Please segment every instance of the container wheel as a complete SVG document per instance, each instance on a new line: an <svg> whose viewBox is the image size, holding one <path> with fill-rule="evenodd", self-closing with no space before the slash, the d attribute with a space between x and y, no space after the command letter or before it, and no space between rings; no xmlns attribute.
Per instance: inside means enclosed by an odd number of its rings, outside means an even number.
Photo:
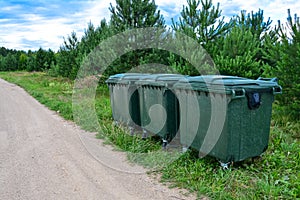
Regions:
<svg viewBox="0 0 300 200"><path fill-rule="evenodd" d="M228 170L230 166L231 162L223 163L225 162L219 161L220 164L223 170Z"/></svg>
<svg viewBox="0 0 300 200"><path fill-rule="evenodd" d="M143 129L142 138L142 139L146 139L148 136L148 134L147 130Z"/></svg>
<svg viewBox="0 0 300 200"><path fill-rule="evenodd" d="M168 141L164 139L162 141L162 146L163 150L166 150L168 143Z"/></svg>

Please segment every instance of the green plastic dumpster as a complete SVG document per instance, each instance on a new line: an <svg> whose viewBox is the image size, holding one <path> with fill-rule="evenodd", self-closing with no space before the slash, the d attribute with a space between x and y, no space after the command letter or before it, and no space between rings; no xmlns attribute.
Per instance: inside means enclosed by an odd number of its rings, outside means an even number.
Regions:
<svg viewBox="0 0 300 200"><path fill-rule="evenodd" d="M139 92L141 120L141 125L143 129L144 133L143 137L146 137L148 133L153 134L160 136L163 140L163 146L165 147L175 136L179 128L179 124L178 101L175 95L171 89L176 82L184 77L183 75L175 74L152 74L143 78L136 82Z"/></svg>
<svg viewBox="0 0 300 200"><path fill-rule="evenodd" d="M186 148L190 147L199 151L199 156L202 157L208 155L212 156L218 159L224 168L228 168L228 163L240 161L253 157L259 156L267 149L268 145L270 126L272 106L275 94L280 94L282 90L277 83L277 79L261 79L255 80L231 76L220 76L206 75L208 76L187 77L177 82L173 88L179 101L180 112L180 142Z"/></svg>
<svg viewBox="0 0 300 200"><path fill-rule="evenodd" d="M116 124L120 123L129 126L132 135L136 128L141 127L140 114L139 97L137 88L135 82L149 74L129 73L125 73L123 74L117 74L109 77L106 81L108 85L110 93L110 98L113 118Z"/></svg>

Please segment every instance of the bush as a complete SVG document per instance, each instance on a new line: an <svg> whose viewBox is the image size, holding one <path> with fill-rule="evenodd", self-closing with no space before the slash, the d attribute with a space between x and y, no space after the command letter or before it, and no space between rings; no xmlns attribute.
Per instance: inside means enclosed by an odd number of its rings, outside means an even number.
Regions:
<svg viewBox="0 0 300 200"><path fill-rule="evenodd" d="M290 115L293 119L300 119L300 55L300 23L299 18L295 14L295 20L293 20L290 14L290 12L288 9L288 18L287 27L280 25L279 28L278 33L281 39L278 45L270 45L269 50L266 57L272 57L276 60L276 64L268 69L269 74L279 78L279 83L283 88L283 95L278 96L279 103L286 108L285 110L286 114ZM286 31L290 30L290 32ZM276 57L273 56L276 55Z"/></svg>

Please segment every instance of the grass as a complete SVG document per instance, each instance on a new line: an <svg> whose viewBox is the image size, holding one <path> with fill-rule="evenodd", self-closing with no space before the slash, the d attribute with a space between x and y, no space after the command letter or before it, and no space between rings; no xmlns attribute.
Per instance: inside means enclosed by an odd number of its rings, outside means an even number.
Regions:
<svg viewBox="0 0 300 200"><path fill-rule="evenodd" d="M228 170L222 170L217 162L212 158L207 157L203 159L199 159L196 152L190 151L179 156L175 161L170 163L166 162L169 156L166 152L160 151L160 142L154 138L143 140L138 136L133 137L126 134L127 130L113 125L112 123L108 91L105 86L99 86L97 90L95 107L97 115L101 125L101 131L97 136L121 150L128 152L128 157L131 161L136 162L148 167L155 167L156 171L151 173L159 173L163 182L168 182L174 187L186 188L192 192L196 192L200 200L203 196L213 199L300 199L300 124L291 120L288 116L282 115L276 111L281 110L275 103L270 136L269 147L262 157L253 161L249 160L240 163L236 163ZM73 82L67 79L50 77L44 73L10 72L1 72L0 77L21 86L31 95L51 109L57 111L63 117L69 120L73 120L72 109L72 94Z"/></svg>

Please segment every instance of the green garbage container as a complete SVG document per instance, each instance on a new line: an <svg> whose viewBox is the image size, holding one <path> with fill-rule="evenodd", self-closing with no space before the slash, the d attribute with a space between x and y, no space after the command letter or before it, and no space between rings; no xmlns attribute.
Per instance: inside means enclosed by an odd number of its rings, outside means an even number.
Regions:
<svg viewBox="0 0 300 200"><path fill-rule="evenodd" d="M154 134L160 136L163 140L163 146L165 147L175 136L179 128L178 100L174 93L171 89L176 82L184 77L183 75L175 74L152 74L143 78L136 82L137 87L138 85L140 103L141 123L142 128L144 133L143 137L147 137L147 133Z"/></svg>
<svg viewBox="0 0 300 200"><path fill-rule="evenodd" d="M139 97L137 88L135 82L149 74L129 73L125 73L123 74L118 74L110 76L106 81L109 88L111 105L113 118L115 123L118 124L120 123L129 127L132 135L135 129L141 126L140 115Z"/></svg>
<svg viewBox="0 0 300 200"><path fill-rule="evenodd" d="M259 156L267 149L268 145L270 126L272 106L275 94L280 94L282 90L277 83L277 79L261 79L255 80L231 76L222 76L206 75L208 76L187 77L179 81L174 85L173 89L178 97L180 110L180 141L183 146L190 147L199 151L199 156L209 155L218 159L225 169L230 162L235 162L244 160L248 158Z"/></svg>

